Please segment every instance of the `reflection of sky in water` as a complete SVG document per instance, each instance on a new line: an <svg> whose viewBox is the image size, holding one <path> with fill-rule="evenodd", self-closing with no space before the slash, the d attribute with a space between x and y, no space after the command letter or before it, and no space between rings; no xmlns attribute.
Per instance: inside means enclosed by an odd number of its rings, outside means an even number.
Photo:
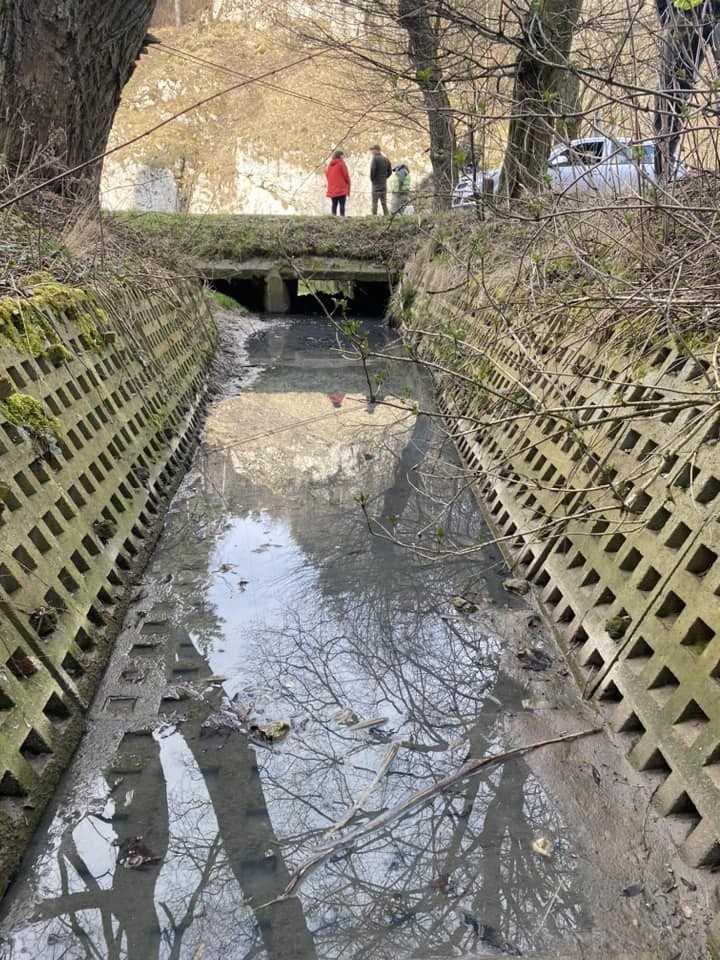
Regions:
<svg viewBox="0 0 720 960"><path fill-rule="evenodd" d="M206 648L208 661L215 673L236 677L247 669L247 658L255 645L254 639L269 619L277 618L290 593L295 599L305 594L309 596L308 603L312 602L314 573L303 552L292 540L288 522L271 518L256 511L251 516L229 518L227 529L210 558L209 570L211 577L206 599L221 622L225 634L222 647L215 643ZM205 650L203 636L195 634L193 639L201 653Z"/></svg>
<svg viewBox="0 0 720 960"><path fill-rule="evenodd" d="M488 610L466 618L449 601L473 574L473 563L426 564L387 544L369 540L356 504L329 502L313 508L227 476L227 462L208 459L182 488L148 575L157 585L174 575L159 603L147 612L148 635L164 639L169 665L196 657L200 691L212 674L224 677L224 691L259 724L275 718L291 721L291 735L273 749L247 747L245 734L204 735L196 701L176 706L188 718L177 726L171 716L145 747L149 761L143 771L119 782L110 774L67 786L44 847L15 894L11 924L16 931L13 955L69 960L93 956L134 960L232 960L253 957L275 960L325 960L348 957L378 960L493 952L492 937L483 941L466 917L492 930L496 943L547 949L587 922L574 881L573 847L541 786L521 759L491 769L436 796L432 802L364 839L350 856L342 854L310 873L297 902L257 910L280 893L288 877L369 787L395 741L398 752L351 824L357 827L476 757L504 748L503 709L518 709L524 692L498 669L504 643ZM154 814L147 840L163 852L162 864L136 875L115 866L114 837L142 830L150 806ZM424 518L422 505L397 464L388 482L388 503L400 502L407 518ZM286 324L261 343L263 351L275 351L274 385L283 379L279 357L296 356L297 331ZM456 505L464 536L478 528L467 495ZM531 854L531 842L540 833L556 843L550 860ZM67 902L86 891L108 905L104 915L81 900L72 916ZM59 897L55 917L27 919ZM324 360L313 367L311 377L326 376ZM206 695L218 709L220 690ZM287 382L303 382L297 367ZM314 932L314 953L303 938ZM270 388L261 376L254 390ZM540 923L553 896L552 913Z"/></svg>

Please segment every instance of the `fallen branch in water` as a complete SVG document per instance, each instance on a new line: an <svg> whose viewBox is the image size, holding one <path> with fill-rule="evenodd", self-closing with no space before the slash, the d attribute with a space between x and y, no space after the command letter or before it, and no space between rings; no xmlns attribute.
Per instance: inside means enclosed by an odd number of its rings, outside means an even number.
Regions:
<svg viewBox="0 0 720 960"><path fill-rule="evenodd" d="M348 823L361 806L363 805L379 782L384 776L396 755L400 746L399 742L394 742L390 747L381 766L372 781L363 793L347 812L323 835L323 840L327 839Z"/></svg>
<svg viewBox="0 0 720 960"><path fill-rule="evenodd" d="M467 762L456 772L414 794L394 807L357 828L333 843L318 850L300 866L291 878L279 900L292 896L301 885L312 870L339 851L349 851L361 839L402 817L415 808L449 787L475 774L485 767L548 745L569 741L598 733L602 729L598 727L563 735L510 749L510 750ZM350 813L354 813L358 805L362 802L361 798ZM336 829L336 825L330 832Z"/></svg>

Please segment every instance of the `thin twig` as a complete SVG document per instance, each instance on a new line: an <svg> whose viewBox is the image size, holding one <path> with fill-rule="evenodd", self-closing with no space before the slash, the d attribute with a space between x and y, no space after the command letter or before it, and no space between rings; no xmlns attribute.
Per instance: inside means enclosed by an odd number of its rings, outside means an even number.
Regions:
<svg viewBox="0 0 720 960"><path fill-rule="evenodd" d="M561 877L552 896L548 902L546 909L540 922L535 932L536 935L542 930L546 922L550 912L560 893L564 886L564 883Z"/></svg>
<svg viewBox="0 0 720 960"><path fill-rule="evenodd" d="M348 823L369 797L375 787L384 776L395 757L401 744L397 741L392 743L382 763L375 776L364 792L343 816L323 835L323 839L327 839Z"/></svg>

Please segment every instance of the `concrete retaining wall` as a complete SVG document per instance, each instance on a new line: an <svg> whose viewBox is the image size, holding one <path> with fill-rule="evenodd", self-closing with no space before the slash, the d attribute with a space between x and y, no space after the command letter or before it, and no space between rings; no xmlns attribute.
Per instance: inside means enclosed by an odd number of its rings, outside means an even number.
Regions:
<svg viewBox="0 0 720 960"><path fill-rule="evenodd" d="M520 337L494 313L483 327L484 303L463 301L468 287L424 259L409 268L399 295L410 335L414 327L431 335L415 334L418 351L447 370L468 362L467 350L455 349L447 332L473 314L475 362L483 375L472 383L438 372L437 383L458 445L494 527L519 575L527 577L555 625L569 662L583 690L606 709L613 728L627 735L628 756L635 766L657 779L656 803L661 813L675 817L682 854L692 866L720 863L720 448L720 392L712 371L712 348L689 355L669 342L644 347L641 363L636 349L581 336L569 324L526 326ZM538 399L529 410L513 403L528 400L528 392ZM430 289L448 292L429 297Z"/></svg>
<svg viewBox="0 0 720 960"><path fill-rule="evenodd" d="M53 284L42 277L21 304L8 298L0 302L0 891L4 890L47 801L82 732L84 715L110 648L132 574L152 539L164 502L190 453L214 348L214 327L205 301L196 285L158 285L151 293L126 284L86 292Z"/></svg>

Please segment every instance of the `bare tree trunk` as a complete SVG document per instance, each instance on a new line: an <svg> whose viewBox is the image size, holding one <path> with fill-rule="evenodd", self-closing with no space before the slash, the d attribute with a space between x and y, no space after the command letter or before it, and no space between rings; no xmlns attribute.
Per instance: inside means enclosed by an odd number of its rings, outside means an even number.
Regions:
<svg viewBox="0 0 720 960"><path fill-rule="evenodd" d="M516 66L512 116L510 122L507 147L499 191L512 199L526 193L535 194L542 188L556 123L562 111L562 99L566 96L568 63L574 33L582 6L582 0L546 0L532 7L525 25L523 42Z"/></svg>
<svg viewBox="0 0 720 960"><path fill-rule="evenodd" d="M182 5L182 0L174 0L175 25L177 29L183 25Z"/></svg>
<svg viewBox="0 0 720 960"><path fill-rule="evenodd" d="M440 65L437 35L429 9L430 5L419 0L398 0L398 22L407 32L409 43L409 55L421 88L424 104L427 111L430 141L430 158L433 170L433 205L436 210L449 207L452 188L452 168L455 151L455 138L454 121Z"/></svg>
<svg viewBox="0 0 720 960"><path fill-rule="evenodd" d="M556 123L556 132L566 139L570 140L578 137L582 113L579 75L566 70L559 85L558 115Z"/></svg>
<svg viewBox="0 0 720 960"><path fill-rule="evenodd" d="M46 178L57 174L104 152L124 85L131 76L157 0L14 0L0 4L0 159L11 177L29 172ZM63 192L91 199L97 198L101 168L98 162L80 173L72 182L63 182Z"/></svg>

